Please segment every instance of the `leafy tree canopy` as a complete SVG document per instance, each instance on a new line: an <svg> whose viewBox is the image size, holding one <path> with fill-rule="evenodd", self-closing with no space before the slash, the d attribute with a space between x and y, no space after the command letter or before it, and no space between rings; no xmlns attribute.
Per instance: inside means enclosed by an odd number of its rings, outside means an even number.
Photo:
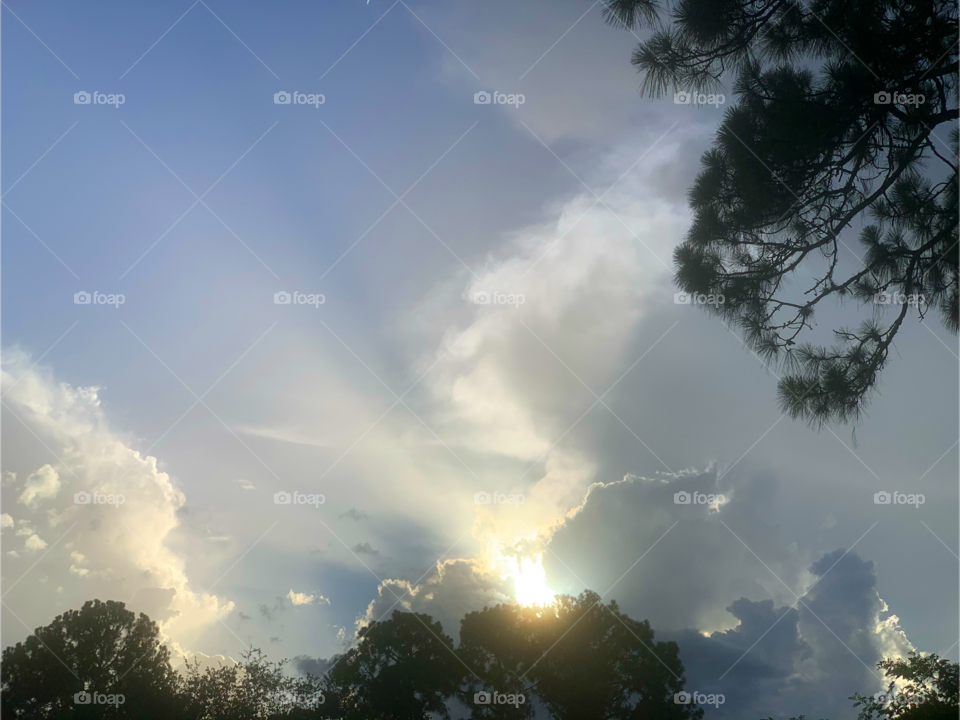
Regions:
<svg viewBox="0 0 960 720"><path fill-rule="evenodd" d="M157 625L142 613L137 617L120 602L92 600L85 603L80 610L71 610L57 617L48 625L37 629L25 641L4 649L0 669L2 687L2 713L5 718L46 719L97 717L106 709L113 718L165 719L173 716L178 678L170 664L169 651L160 643ZM125 703L108 708L76 704L74 695L83 692L124 696Z"/></svg>
<svg viewBox="0 0 960 720"><path fill-rule="evenodd" d="M858 720L955 720L960 712L960 666L934 654L922 656L912 651L906 659L885 659L878 663L878 668L884 671L889 681L886 693L870 697L857 694L851 697L855 707L862 706Z"/></svg>
<svg viewBox="0 0 960 720"><path fill-rule="evenodd" d="M674 703L674 695L684 689L684 671L675 642L656 642L649 622L632 619L620 611L615 601L605 605L599 595L587 590L578 597L558 596L554 605L545 608L503 605L466 615L461 624L461 653L465 663L481 675L481 682L470 686L507 693L524 692L528 698L536 698L553 716L576 720L607 720L649 717L680 720L701 718L703 711L693 705ZM511 713L498 715L482 710L474 712L473 718L502 717L530 717L529 703Z"/></svg>
<svg viewBox="0 0 960 720"><path fill-rule="evenodd" d="M656 0L607 0L604 17L615 26L652 30L634 51L632 62L643 75L641 92L657 96L676 91L716 92L725 76L734 78L735 102L728 110L688 197L695 218L684 242L675 250L676 280L683 291L724 295L724 303L707 306L740 331L758 354L783 366L778 392L783 411L816 425L832 420L855 421L864 409L903 322L935 313L955 333L960 321L957 172L958 4L953 0L809 0L681 0L667 5ZM856 328L835 328L835 344L825 348L806 340L822 302L848 299L870 306L873 312ZM845 231L859 232L858 243Z"/></svg>
<svg viewBox="0 0 960 720"><path fill-rule="evenodd" d="M443 632L442 626L427 615L395 611L389 621L375 622L361 630L359 643L344 655L333 659L326 687L331 716L354 720L381 718L385 720L425 720L432 715L448 718L446 698L454 694L459 686L464 670L456 658L452 639Z"/></svg>

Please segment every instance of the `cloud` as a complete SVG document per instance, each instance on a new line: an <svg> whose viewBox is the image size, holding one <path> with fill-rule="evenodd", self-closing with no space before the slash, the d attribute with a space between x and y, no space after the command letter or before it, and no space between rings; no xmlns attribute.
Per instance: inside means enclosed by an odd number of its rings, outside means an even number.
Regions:
<svg viewBox="0 0 960 720"><path fill-rule="evenodd" d="M579 190L545 207L542 220L525 226L498 243L472 279L436 286L413 315L419 322L437 327L438 348L420 361L429 413L424 423L442 429L443 440L475 479L456 486L463 514L473 515L472 534L479 546L474 556L441 563L432 578L414 587L400 578L385 581L363 619L369 622L409 590L400 605L441 616L447 631L455 634L462 614L514 597L514 581L504 578L503 558L519 549L523 557L533 558L569 513L583 502L602 462L586 430L597 398L582 385L604 393L637 361L634 336L639 320L670 299L669 260L688 223L687 209L677 201L648 192L651 177L672 161L688 138L680 130L650 149L656 137L643 138L577 170L604 200L602 205L592 193ZM525 495L523 506L474 505L473 496L480 491ZM479 293L525 296L524 304L475 303ZM716 599L706 599L715 615L729 621ZM660 527L662 514L647 525L646 534ZM643 351L655 343L662 330L645 341ZM615 532L613 523L599 532L604 535Z"/></svg>
<svg viewBox="0 0 960 720"><path fill-rule="evenodd" d="M881 657L903 655L913 647L877 592L873 564L842 548L817 555L797 547L772 520L780 489L776 477L763 472L750 476L733 472L724 476L713 468L701 473L689 471L674 477L645 478L629 477L614 483L592 485L584 501L551 536L544 563L551 581L560 585L581 579L589 587L616 599L627 614L649 620L662 638L677 640L687 672L688 689L726 694L726 703L715 712L721 718L784 716L832 717L849 715L848 697L855 692L872 693L881 687L874 668ZM675 504L674 493L725 494L727 502L717 508L702 504Z"/></svg>
<svg viewBox="0 0 960 720"><path fill-rule="evenodd" d="M285 427L273 427L240 425L237 429L246 434L293 444L320 447L327 447L329 443L319 439L312 435L309 429Z"/></svg>
<svg viewBox="0 0 960 720"><path fill-rule="evenodd" d="M358 522L364 520L369 519L369 516L365 513L352 508L338 516L340 519L347 518L354 520Z"/></svg>
<svg viewBox="0 0 960 720"><path fill-rule="evenodd" d="M261 603L258 607L260 615L266 618L268 622L272 622L276 617L278 613L285 612L287 608L285 598L281 596L277 596L273 607ZM296 593L291 589L287 596L291 601L293 605L305 604L294 600L292 596L299 598L309 598L312 603L313 596Z"/></svg>
<svg viewBox="0 0 960 720"><path fill-rule="evenodd" d="M25 542L25 549L32 551L42 550L47 547L47 543L34 533L29 536Z"/></svg>
<svg viewBox="0 0 960 720"><path fill-rule="evenodd" d="M70 572L81 577L87 576L90 572L88 568L82 566L86 563L86 557L81 553L74 551L69 555L73 561L69 568ZM147 613L151 617L155 616L151 613Z"/></svg>
<svg viewBox="0 0 960 720"><path fill-rule="evenodd" d="M186 663L197 665L201 672L207 669L216 669L222 667L228 667L238 665L238 661L229 656L220 654L210 655L197 651L192 651L182 648L177 642L173 641L170 643L172 650L174 668L182 669Z"/></svg>
<svg viewBox="0 0 960 720"><path fill-rule="evenodd" d="M491 606L511 600L512 590L508 582L496 572L487 571L481 561L473 559L457 559L437 562L435 574L418 584L399 579L388 579L378 587L378 597L371 602L358 624L362 626L384 618L395 608L410 612L420 612L429 614L441 623L445 632L455 638L459 636L459 623L463 616L486 605Z"/></svg>
<svg viewBox="0 0 960 720"><path fill-rule="evenodd" d="M487 576L497 567L503 552L562 521L596 479L600 460L586 431L596 399L581 383L602 392L610 388L636 360L634 332L640 318L673 295L669 283L669 254L682 237L687 221L686 207L645 191L652 172L672 160L686 138L679 131L651 149L654 138L643 138L580 169L586 183L604 195L602 206L591 192L577 191L543 208L543 220L526 225L499 242L465 284L459 279L435 286L411 315L416 319L410 335L421 335L426 324L439 340L435 351L422 354L417 371L424 374L421 403L428 407L423 422L430 428L442 428L442 450L459 459L466 482L449 483L442 491L458 511L455 518L473 522L478 572ZM474 505L473 496L480 491L524 495L526 502L520 508ZM525 296L524 304L475 303L481 293ZM423 467L423 476L435 476L435 467ZM657 341L656 334L645 341L644 351ZM487 583L492 590L502 582Z"/></svg>
<svg viewBox="0 0 960 720"><path fill-rule="evenodd" d="M27 354L15 349L3 351L0 381L6 392L4 413L14 414L25 426L7 416L7 434L14 449L5 453L4 462L27 480L17 498L25 516L16 520L28 551L48 550L43 562L50 581L65 589L58 599L36 586L40 579L27 573L8 600L17 611L17 604L29 604L35 625L48 621L65 607L77 607L93 597L123 600L135 612L145 611L176 639L195 641L204 629L233 610L233 604L213 595L194 593L187 578L185 557L171 550L169 540L180 530L179 511L185 506L185 497L154 457L140 455L130 442L110 428L97 387L75 387L55 379L51 371L33 364ZM125 496L123 505L76 504L73 496L80 491ZM51 546L42 536L41 523L57 530L58 544ZM35 460L52 452L63 461L57 468ZM8 485L1 488L8 508L16 488ZM51 506L41 514L39 504ZM209 612L195 608L202 604Z"/></svg>
<svg viewBox="0 0 960 720"><path fill-rule="evenodd" d="M713 633L707 637L693 630L664 634L679 643L689 686L703 692L724 692L727 702L716 711L717 716L733 718L762 715L828 717L845 716L851 712L847 698L855 692L870 694L886 687L875 664L884 657L903 657L913 648L894 617L875 591L876 579L872 563L861 559L854 553L840 549L825 554L809 568L817 583L791 607L775 607L771 600L754 601L742 597L726 608L740 623L731 630Z"/></svg>
<svg viewBox="0 0 960 720"><path fill-rule="evenodd" d="M6 513L2 513L0 516L0 529L5 529L10 528L14 526L14 520L10 515Z"/></svg>
<svg viewBox="0 0 960 720"><path fill-rule="evenodd" d="M368 543L364 542L356 545L350 549L355 553L360 554L364 554L373 557L379 556L380 552L376 550Z"/></svg>
<svg viewBox="0 0 960 720"><path fill-rule="evenodd" d="M299 655L292 658L291 664L296 673L302 676L306 676L311 675L315 677L322 677L328 672L331 666L328 660L321 658L316 658L306 655Z"/></svg>
<svg viewBox="0 0 960 720"><path fill-rule="evenodd" d="M291 589L286 597L289 599L294 606L308 605L312 604L316 601L320 604L330 604L329 599L321 595L315 595L296 592Z"/></svg>
<svg viewBox="0 0 960 720"><path fill-rule="evenodd" d="M61 486L58 471L47 463L28 477L25 486L18 499L18 503L24 504L30 507L36 507L38 501L56 498Z"/></svg>
<svg viewBox="0 0 960 720"><path fill-rule="evenodd" d="M250 481L243 479L237 479L236 482L245 490L252 490L257 488Z"/></svg>

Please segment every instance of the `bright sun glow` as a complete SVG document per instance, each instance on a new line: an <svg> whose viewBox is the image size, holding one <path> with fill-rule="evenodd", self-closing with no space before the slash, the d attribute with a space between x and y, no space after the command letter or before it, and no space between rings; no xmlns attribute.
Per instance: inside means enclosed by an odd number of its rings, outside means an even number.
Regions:
<svg viewBox="0 0 960 720"><path fill-rule="evenodd" d="M508 577L514 580L515 595L518 603L525 606L542 605L550 605L554 600L554 593L547 588L545 572L542 563L542 555L538 555L534 558L501 557L501 561L503 565L503 577Z"/></svg>

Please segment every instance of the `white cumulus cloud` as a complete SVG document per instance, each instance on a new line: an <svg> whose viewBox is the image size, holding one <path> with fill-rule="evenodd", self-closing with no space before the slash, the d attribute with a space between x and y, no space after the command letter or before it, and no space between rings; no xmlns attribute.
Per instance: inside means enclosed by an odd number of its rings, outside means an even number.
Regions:
<svg viewBox="0 0 960 720"><path fill-rule="evenodd" d="M172 550L169 542L180 525L179 513L187 499L154 457L141 455L130 442L110 427L96 387L75 387L57 380L49 369L35 367L27 354L15 349L3 351L0 382L6 394L4 412L12 450L5 453L4 463L27 480L20 492L6 484L1 488L8 506L16 498L26 515L16 521L17 535L26 537L25 550L33 552L49 548L44 559L47 580L65 589L58 599L42 589L41 580L28 573L6 600L18 614L28 607L36 624L48 622L65 607L77 607L93 597L122 600L134 611L147 613L168 637L192 644L204 629L233 610L233 603L212 595L195 593L186 575L186 557ZM124 495L124 505L74 504L76 492ZM43 524L57 528L57 536L64 539L51 545L39 535ZM39 452L56 454L64 464L58 469L37 461ZM8 560L11 572L26 573L28 560ZM14 527L13 519L6 515L0 522L4 528ZM12 624L6 624L5 632L14 632ZM40 511L40 500L49 508Z"/></svg>
<svg viewBox="0 0 960 720"><path fill-rule="evenodd" d="M56 498L61 486L58 471L48 463L28 477L25 486L18 499L19 503L24 504L30 507L35 507L39 501Z"/></svg>
<svg viewBox="0 0 960 720"><path fill-rule="evenodd" d="M321 595L316 595L297 592L296 593L292 588L286 596L294 606L310 605L316 602L319 604L328 604L331 602L327 598Z"/></svg>

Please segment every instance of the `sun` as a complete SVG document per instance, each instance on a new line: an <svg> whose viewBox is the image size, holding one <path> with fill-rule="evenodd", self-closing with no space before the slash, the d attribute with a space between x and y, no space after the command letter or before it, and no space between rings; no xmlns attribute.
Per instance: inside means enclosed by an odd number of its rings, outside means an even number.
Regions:
<svg viewBox="0 0 960 720"><path fill-rule="evenodd" d="M547 587L545 571L542 564L542 554L538 554L535 558L521 558L505 556L501 556L503 571L502 578L512 578L514 582L515 598L520 605L528 606L553 604L555 597L554 593Z"/></svg>

